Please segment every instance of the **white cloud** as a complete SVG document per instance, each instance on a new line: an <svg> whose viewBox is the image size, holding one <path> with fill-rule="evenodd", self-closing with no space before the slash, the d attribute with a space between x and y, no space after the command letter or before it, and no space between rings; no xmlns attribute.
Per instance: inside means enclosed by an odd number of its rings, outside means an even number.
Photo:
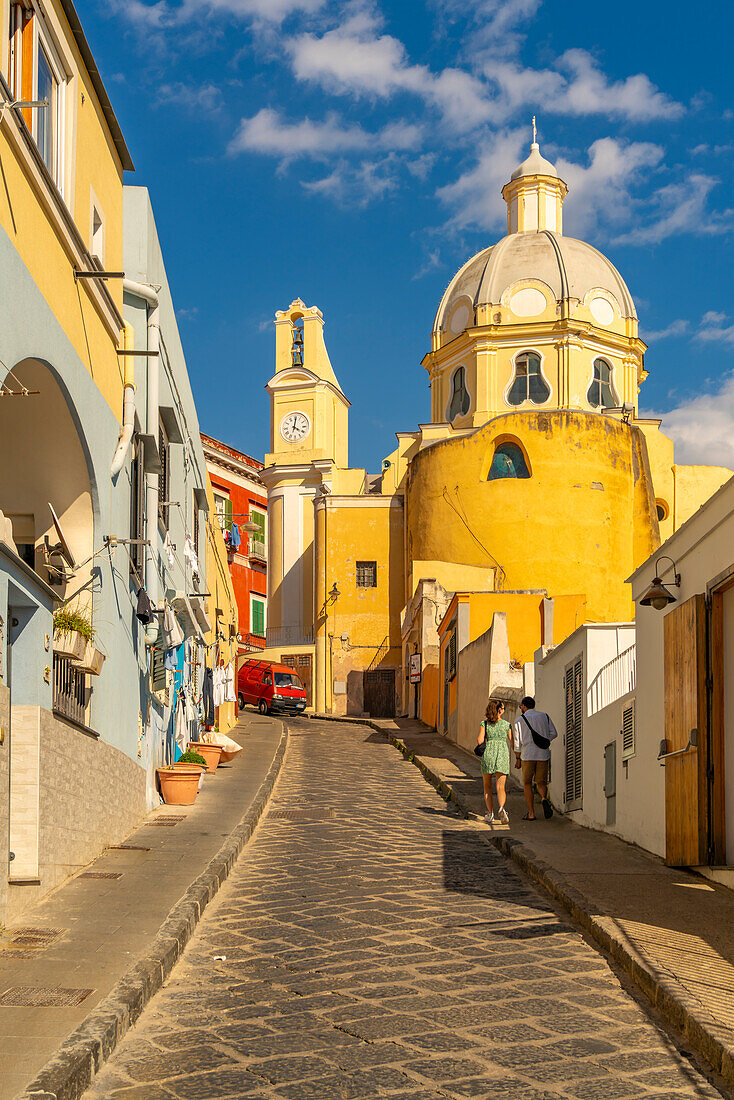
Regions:
<svg viewBox="0 0 734 1100"><path fill-rule="evenodd" d="M730 321L724 313L713 311L708 311L703 316L696 334L696 339L703 342L716 342L728 344L734 344L734 322Z"/></svg>
<svg viewBox="0 0 734 1100"><path fill-rule="evenodd" d="M724 378L718 390L709 394L700 394L682 403L662 416L662 430L674 440L676 461L683 463L721 465L734 468L734 375L728 374Z"/></svg>
<svg viewBox="0 0 734 1100"><path fill-rule="evenodd" d="M645 74L637 74L620 81L609 82L589 53L580 49L570 49L562 55L557 64L560 69L570 74L558 111L574 115L600 114L620 116L630 120L641 121L678 118L684 112L684 108L655 87Z"/></svg>
<svg viewBox="0 0 734 1100"><path fill-rule="evenodd" d="M310 193L329 198L340 205L363 207L372 201L383 198L398 187L397 162L389 157L379 161L366 161L354 166L342 161L327 177L314 181L302 181L302 186Z"/></svg>
<svg viewBox="0 0 734 1100"><path fill-rule="evenodd" d="M220 89L212 84L197 85L197 86L185 84L181 82L177 82L170 84L163 84L158 90L157 96L162 102L175 103L193 109L200 109L210 112L219 110L222 105L222 95Z"/></svg>
<svg viewBox="0 0 734 1100"><path fill-rule="evenodd" d="M252 117L243 119L227 150L233 154L248 151L276 157L286 161L303 157L320 158L352 152L360 152L379 148L389 150L407 150L413 148L420 142L421 134L417 127L401 123L390 124L377 132L368 132L358 125L345 125L334 115L329 115L322 123L305 118L296 122L288 122L277 111L265 107Z"/></svg>
<svg viewBox="0 0 734 1100"><path fill-rule="evenodd" d="M688 334L690 327L690 322L686 319L676 319L662 329L649 331L645 330L641 334L646 343L659 342L666 339L684 336Z"/></svg>
<svg viewBox="0 0 734 1100"><path fill-rule="evenodd" d="M439 267L441 263L440 253L439 248L430 252L421 266L412 277L413 281L423 278L432 271Z"/></svg>
<svg viewBox="0 0 734 1100"><path fill-rule="evenodd" d="M656 244L671 236L686 233L705 235L715 235L727 232L734 228L734 209L713 214L708 208L708 197L719 180L701 173L693 173L680 182L668 184L655 192L645 200L644 208L640 210L641 222L646 212L652 212L648 220L617 239L618 243L637 244Z"/></svg>
<svg viewBox="0 0 734 1100"><path fill-rule="evenodd" d="M522 151L527 141L526 130L502 131L493 136L474 166L452 183L440 188L436 194L449 210L449 225L454 228L477 227L487 229L506 225L506 205L501 196L501 189L508 180L511 172L521 158Z"/></svg>
<svg viewBox="0 0 734 1100"><path fill-rule="evenodd" d="M237 18L260 23L280 24L292 14L318 12L325 4L327 0L184 0L179 4L173 4L166 0L160 0L150 5L140 0L113 0L115 9L122 14L142 32L167 28L196 19L205 19L217 12Z"/></svg>

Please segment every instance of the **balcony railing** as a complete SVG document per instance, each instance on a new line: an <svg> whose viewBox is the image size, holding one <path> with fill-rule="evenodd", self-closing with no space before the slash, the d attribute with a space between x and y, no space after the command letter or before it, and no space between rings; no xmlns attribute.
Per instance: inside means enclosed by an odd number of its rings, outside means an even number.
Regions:
<svg viewBox="0 0 734 1100"><path fill-rule="evenodd" d="M267 562L267 553L265 541L254 539L249 539L249 557L260 561Z"/></svg>
<svg viewBox="0 0 734 1100"><path fill-rule="evenodd" d="M244 649L248 651L264 649L266 645L266 639L265 635L254 633L248 633L243 635L241 644Z"/></svg>
<svg viewBox="0 0 734 1100"><path fill-rule="evenodd" d="M275 646L287 646L309 644L313 644L313 628L306 628L295 626L275 628L267 627L267 643L268 647Z"/></svg>
<svg viewBox="0 0 734 1100"><path fill-rule="evenodd" d="M70 660L54 656L53 663L53 710L60 715L80 725L86 725L86 707L87 697L86 674L77 669Z"/></svg>
<svg viewBox="0 0 734 1100"><path fill-rule="evenodd" d="M591 716L636 689L636 644L633 644L604 665L599 671L588 688L588 714Z"/></svg>

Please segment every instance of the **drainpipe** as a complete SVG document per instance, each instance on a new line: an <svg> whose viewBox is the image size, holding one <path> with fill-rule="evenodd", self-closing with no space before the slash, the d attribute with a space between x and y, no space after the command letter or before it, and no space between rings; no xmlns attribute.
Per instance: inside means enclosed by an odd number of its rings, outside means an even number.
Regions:
<svg viewBox="0 0 734 1100"><path fill-rule="evenodd" d="M147 375L146 425L147 433L155 438L158 432L159 412L159 350L160 346L159 301L157 290L154 286L123 279L123 290L144 300L148 305L147 326L147 349L149 353ZM154 608L158 603L158 575L154 566L154 551L153 546L157 529L158 495L158 474L149 472L145 475L146 485L146 501L147 535L151 545L145 549L145 588ZM146 628L146 643L151 644L157 639L159 623L155 621Z"/></svg>
<svg viewBox="0 0 734 1100"><path fill-rule="evenodd" d="M124 365L123 417L116 448L111 465L111 478L114 479L119 473L123 467L134 431L135 401L134 358L130 356L124 356ZM129 338L131 330L126 323L124 330L124 347L127 351L132 342Z"/></svg>

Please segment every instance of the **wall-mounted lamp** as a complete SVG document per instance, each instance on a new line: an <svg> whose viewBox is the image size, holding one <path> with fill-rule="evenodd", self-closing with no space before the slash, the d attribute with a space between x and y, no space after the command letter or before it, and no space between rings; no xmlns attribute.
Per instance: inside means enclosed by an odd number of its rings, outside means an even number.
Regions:
<svg viewBox="0 0 734 1100"><path fill-rule="evenodd" d="M335 600L339 597L341 593L338 589L336 582L335 581L329 593L329 600Z"/></svg>
<svg viewBox="0 0 734 1100"><path fill-rule="evenodd" d="M660 577L659 562L667 559L673 566L673 579L667 583L680 588L681 577L672 558L664 556L656 560L656 574L651 585L639 600L640 605L653 607L657 610L662 610L678 598L664 585Z"/></svg>

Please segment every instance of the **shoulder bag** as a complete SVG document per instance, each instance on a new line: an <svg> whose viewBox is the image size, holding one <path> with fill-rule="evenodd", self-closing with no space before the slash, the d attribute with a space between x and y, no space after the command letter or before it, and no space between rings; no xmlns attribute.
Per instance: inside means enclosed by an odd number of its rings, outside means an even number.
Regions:
<svg viewBox="0 0 734 1100"><path fill-rule="evenodd" d="M544 737L536 732L531 725L524 714L520 715L531 733L532 739L536 746L544 750L548 749L550 745L550 739Z"/></svg>
<svg viewBox="0 0 734 1100"><path fill-rule="evenodd" d="M476 745L474 749L474 754L480 757L482 756L486 747L486 721L483 721L483 725L485 736L484 741L481 743Z"/></svg>

